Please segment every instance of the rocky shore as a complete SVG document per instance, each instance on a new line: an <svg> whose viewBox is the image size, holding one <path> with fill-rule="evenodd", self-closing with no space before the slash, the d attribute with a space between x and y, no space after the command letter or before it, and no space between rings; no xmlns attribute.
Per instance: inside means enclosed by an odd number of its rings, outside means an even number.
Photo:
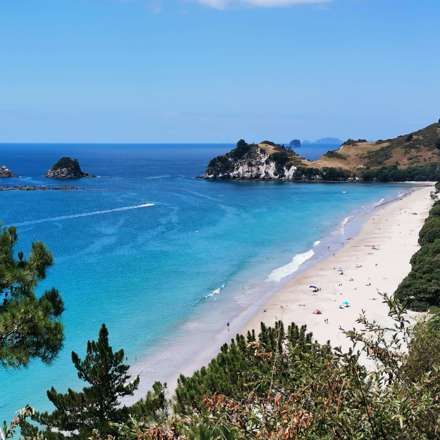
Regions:
<svg viewBox="0 0 440 440"><path fill-rule="evenodd" d="M72 191L77 190L77 188L73 186L43 186L23 185L17 185L13 186L0 186L0 192L9 191Z"/></svg>
<svg viewBox="0 0 440 440"><path fill-rule="evenodd" d="M0 167L0 178L7 178L16 177L12 171L4 165L3 165L1 166Z"/></svg>

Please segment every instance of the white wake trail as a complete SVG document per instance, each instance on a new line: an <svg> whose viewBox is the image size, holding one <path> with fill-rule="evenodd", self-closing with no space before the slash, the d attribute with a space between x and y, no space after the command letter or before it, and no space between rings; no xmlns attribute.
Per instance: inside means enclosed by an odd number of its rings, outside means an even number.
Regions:
<svg viewBox="0 0 440 440"><path fill-rule="evenodd" d="M49 222L53 222L66 220L99 215L108 214L110 213L127 211L131 210L147 208L155 206L153 203L147 203L143 204L124 207L105 210L96 211L84 213L53 217L49 218L46 218L18 223L15 223L14 226L27 226L32 225Z"/></svg>

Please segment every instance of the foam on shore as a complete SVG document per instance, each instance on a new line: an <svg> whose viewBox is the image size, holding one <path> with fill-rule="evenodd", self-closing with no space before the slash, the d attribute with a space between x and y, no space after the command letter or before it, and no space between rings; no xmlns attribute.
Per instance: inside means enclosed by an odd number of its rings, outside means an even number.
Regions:
<svg viewBox="0 0 440 440"><path fill-rule="evenodd" d="M267 278L266 281L271 282L279 282L283 279L294 274L305 262L313 257L316 253L311 249L303 253L298 254L294 256L290 263L277 268L272 271Z"/></svg>

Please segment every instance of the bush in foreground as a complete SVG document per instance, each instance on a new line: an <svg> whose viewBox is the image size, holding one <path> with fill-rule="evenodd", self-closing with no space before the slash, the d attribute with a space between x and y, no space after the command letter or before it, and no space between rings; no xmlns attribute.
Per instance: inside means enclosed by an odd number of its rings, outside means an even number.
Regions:
<svg viewBox="0 0 440 440"><path fill-rule="evenodd" d="M103 426L91 419L86 432L78 425L77 430L69 433L69 438L100 440L122 439L133 440L159 440L292 439L315 440L321 439L366 440L426 440L440 438L440 341L437 324L425 320L411 327L400 304L385 297L395 324L384 328L362 316L358 320L361 329L345 332L352 342L352 350L346 353L314 341L311 334L293 324L286 329L280 321L273 328L262 325L260 334L250 333L245 337L240 335L223 347L220 354L207 366L188 378L181 376L174 399L166 401L163 387L158 383L142 402L126 410L126 415L122 421L109 416ZM33 435L26 434L25 438L64 438L59 430ZM26 419L34 413L28 407L14 423L26 426ZM376 363L376 368L369 372L360 361L361 357ZM70 420L71 412L67 407L58 407L58 415ZM94 386L102 386L98 380Z"/></svg>
<svg viewBox="0 0 440 440"><path fill-rule="evenodd" d="M420 250L411 258L411 271L399 286L395 294L399 301L409 308L418 311L425 311L434 306L440 306L440 201L434 202L434 204L420 232L419 237Z"/></svg>

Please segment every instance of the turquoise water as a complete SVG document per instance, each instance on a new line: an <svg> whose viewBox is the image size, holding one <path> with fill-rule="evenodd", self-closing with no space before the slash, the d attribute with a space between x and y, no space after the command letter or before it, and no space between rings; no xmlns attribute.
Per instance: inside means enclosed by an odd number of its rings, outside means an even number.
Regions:
<svg viewBox="0 0 440 440"><path fill-rule="evenodd" d="M356 212L366 212L381 199L391 199L409 188L404 185L378 185L209 182L193 178L202 173L209 158L228 150L229 145L79 145L0 145L0 161L22 176L7 184L53 184L41 176L62 154L78 157L84 170L94 173L99 178L76 181L77 191L0 192L0 218L4 224L18 225L21 249L28 250L33 240L43 240L55 255L55 264L41 288L56 286L61 292L67 308L63 316L66 337L64 349L50 367L34 360L28 369L0 372L0 420L11 418L16 410L28 403L40 409L49 408L45 391L52 386L64 391L68 386L78 386L70 358L71 350L83 353L87 339L95 338L102 322L108 324L113 347L124 347L129 362L136 365L150 356L155 358L144 385L169 373L180 366L159 355L161 346L168 346L176 335L184 363L184 353L195 349L195 342L214 346L218 342L213 335L246 311L266 292L277 288L277 282L266 280L273 270L290 262L295 255L311 249L316 241L338 230L343 219Z"/></svg>

